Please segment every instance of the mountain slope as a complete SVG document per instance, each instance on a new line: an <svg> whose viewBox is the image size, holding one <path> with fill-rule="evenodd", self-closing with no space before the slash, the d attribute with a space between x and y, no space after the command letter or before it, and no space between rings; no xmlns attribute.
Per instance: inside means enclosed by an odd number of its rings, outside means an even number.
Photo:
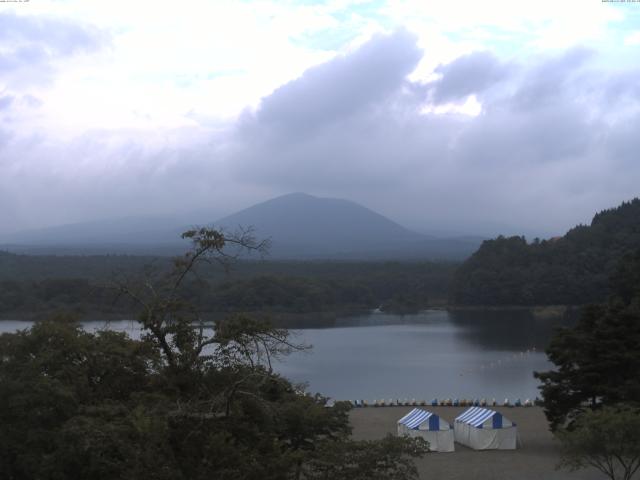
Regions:
<svg viewBox="0 0 640 480"><path fill-rule="evenodd" d="M602 301L609 295L608 279L624 255L640 247L640 199L636 198L617 207L597 213L589 226L580 225L570 230L566 236L529 244L523 237L502 237L484 242L478 250L457 270L452 287L452 301L457 304L478 305L516 305L583 304Z"/></svg>
<svg viewBox="0 0 640 480"><path fill-rule="evenodd" d="M481 240L473 237L439 238L413 232L385 217L356 203L341 199L319 198L300 193L294 193L269 200L225 217L214 223L215 227L233 231L239 228L253 227L257 239L271 239L272 245L268 256L273 259L318 259L363 260L395 259L400 260L434 259L461 260L470 255L478 246ZM92 254L115 253L162 255L174 255L182 253L188 245L179 236L191 227L187 221L173 218L134 217L86 222L18 233L0 239L0 247L15 252L33 254Z"/></svg>
<svg viewBox="0 0 640 480"><path fill-rule="evenodd" d="M231 230L240 226L245 227L252 226L258 238L272 238L272 254L277 255L284 254L288 251L293 256L304 254L318 255L380 250L381 251L421 241L428 237L410 231L381 215L355 203L345 200L326 198L319 198L300 193L295 193L275 198L248 208L220 220L215 225Z"/></svg>
<svg viewBox="0 0 640 480"><path fill-rule="evenodd" d="M119 218L74 223L20 232L2 237L3 243L8 243L24 245L47 245L51 246L60 245L111 244L133 244L148 243L155 238L157 242L163 243L171 241L175 242L176 238L169 238L168 232L182 223L173 218L155 217L125 217Z"/></svg>
<svg viewBox="0 0 640 480"><path fill-rule="evenodd" d="M394 259L402 260L429 259L459 260L468 257L477 247L481 240L472 237L450 238L439 238L414 232L373 211L353 202L340 199L320 198L300 193L293 193L266 201L219 220L215 225L231 231L238 227L253 227L256 238L271 238L270 258L367 260Z"/></svg>
<svg viewBox="0 0 640 480"><path fill-rule="evenodd" d="M0 249L19 253L41 255L80 255L123 254L146 255L174 255L183 252L188 245L179 236L185 230L180 227L185 220L168 217L126 217L120 218L88 221L24 231L0 237Z"/></svg>

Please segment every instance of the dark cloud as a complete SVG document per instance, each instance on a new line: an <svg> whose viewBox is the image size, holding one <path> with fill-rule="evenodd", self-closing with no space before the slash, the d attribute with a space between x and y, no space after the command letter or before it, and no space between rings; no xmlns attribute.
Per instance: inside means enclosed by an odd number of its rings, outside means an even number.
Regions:
<svg viewBox="0 0 640 480"><path fill-rule="evenodd" d="M66 19L40 16L17 15L13 13L0 13L0 41L4 46L17 45L37 45L45 47L51 55L62 56L68 56L83 51L91 51L101 47L107 39L103 32L93 27L76 23Z"/></svg>
<svg viewBox="0 0 640 480"><path fill-rule="evenodd" d="M640 152L640 135L638 135L640 128L640 112L636 111L635 113L629 116L625 116L621 121L617 122L616 128L608 129L603 137L604 149L611 155L611 167L617 169L623 176L627 172L632 171L637 169L638 159L638 152ZM634 180L640 182L640 178L634 178Z"/></svg>
<svg viewBox="0 0 640 480"><path fill-rule="evenodd" d="M2 95L4 96L0 96L0 111L4 110L10 107L11 105L14 101L15 97L12 95Z"/></svg>
<svg viewBox="0 0 640 480"><path fill-rule="evenodd" d="M576 47L555 58L542 62L528 71L522 83L519 87L517 95L510 100L513 107L527 111L540 108L553 107L558 102L564 102L571 99L581 100L580 95L586 93L583 85L579 84L580 77L587 62L596 55L594 51L581 47Z"/></svg>
<svg viewBox="0 0 640 480"><path fill-rule="evenodd" d="M64 19L51 17L22 15L6 12L0 14L0 77L9 84L44 83L50 81L51 74L55 71L53 63L57 60L82 53L93 52L105 46L109 39L106 33L96 28L87 25L83 25Z"/></svg>
<svg viewBox="0 0 640 480"><path fill-rule="evenodd" d="M458 231L471 222L529 224L530 230L555 234L579 221L585 221L597 210L639 193L627 183L623 189L619 184L620 171L613 167L614 158L626 158L635 146L631 136L624 133L640 126L634 121L616 134L619 124L603 121L609 107L603 94L613 88L634 92L632 77L602 77L591 65L595 52L579 48L528 63L524 59L505 63L487 51L468 54L436 69L442 78L426 85L405 80L418 61L415 40L405 33L377 38L357 52L308 71L303 77L284 86L265 99L256 114L247 114L233 139L229 155L236 181L268 186L279 192L307 191L359 200L411 225L457 225ZM425 107L448 103L461 103L469 94L476 94L482 103L481 115L437 114ZM640 165L627 163L627 175L640 180ZM379 84L371 71L385 71L384 79ZM365 91L355 96L353 86L362 85Z"/></svg>
<svg viewBox="0 0 640 480"><path fill-rule="evenodd" d="M23 95L20 99L20 103L25 106L31 108L37 108L43 105L43 101L39 98L30 94L26 94L28 95Z"/></svg>
<svg viewBox="0 0 640 480"><path fill-rule="evenodd" d="M11 138L11 134L5 129L0 128L0 152L2 152L3 148L8 144ZM2 168L3 164L3 163L9 163L8 159L4 162L3 162L1 158L0 159L0 168Z"/></svg>
<svg viewBox="0 0 640 480"><path fill-rule="evenodd" d="M391 94L395 92L404 79L415 67L422 56L421 52L416 46L416 37L406 31L402 30L388 36L377 35L356 51L348 55L342 56L308 70L299 78L284 85L263 100L255 116L255 121L262 125L299 129L310 129L336 120L341 121L347 117L385 99Z"/></svg>
<svg viewBox="0 0 640 480"><path fill-rule="evenodd" d="M415 37L403 29L390 35L374 37L367 43L354 52L310 69L301 77L281 87L263 100L257 112L244 114L232 141L234 145L233 162L238 175L261 182L272 182L282 185L297 181L306 183L310 180L314 188L326 182L336 184L357 182L357 169L361 167L359 161L345 162L345 157L361 157L365 155L386 156L393 157L406 139L402 127L402 111L392 112L395 108L403 109L398 100L398 93L407 83L406 78L415 68L421 57ZM386 160L378 165L369 165L370 170L386 169L390 162ZM366 174L361 177L365 181L373 181L372 176Z"/></svg>
<svg viewBox="0 0 640 480"><path fill-rule="evenodd" d="M640 69L637 68L626 71L618 72L605 76L601 74L598 79L600 84L606 81L608 88L602 92L598 88L598 83L595 84L591 78L584 79L585 83L593 85L591 94L599 97L599 101L606 102L610 107L612 111L616 111L622 107L623 109L627 105L636 103L640 101Z"/></svg>
<svg viewBox="0 0 640 480"><path fill-rule="evenodd" d="M416 229L486 234L528 232L544 235L558 234L579 222L587 222L594 212L640 194L639 136L640 118L639 74L634 68L612 74L598 66L597 53L579 48L542 59L514 59L506 64L490 53L471 53L437 69L442 78L427 84L407 80L422 56L414 38L403 30L387 36L377 36L357 50L313 68L265 98L255 112L247 112L233 125L193 142L187 131L182 142L162 144L165 138L181 137L180 132L90 132L69 144L36 139L28 145L11 142L0 155L0 192L15 204L11 214L0 211L0 228L9 229L16 218L31 218L29 226L102 217L209 209L212 217L281 194L297 191L356 200ZM469 94L476 94L482 105L481 114L435 113L442 104L461 104Z"/></svg>
<svg viewBox="0 0 640 480"><path fill-rule="evenodd" d="M509 75L511 67L501 62L492 54L488 52L476 52L463 56L448 64L437 67L435 72L441 75L440 79L430 84L432 99L434 103L439 104L463 100L469 95L482 93L487 89L495 86Z"/></svg>

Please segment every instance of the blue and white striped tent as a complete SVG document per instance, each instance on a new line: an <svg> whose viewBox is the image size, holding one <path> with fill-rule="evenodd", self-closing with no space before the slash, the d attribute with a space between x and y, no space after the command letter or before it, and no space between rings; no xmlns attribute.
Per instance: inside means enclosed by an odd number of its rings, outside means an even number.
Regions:
<svg viewBox="0 0 640 480"><path fill-rule="evenodd" d="M413 437L420 437L429 442L429 447L431 451L444 452L449 452L454 451L454 440L453 431L449 423L442 419L437 415L431 412L421 409L415 408L397 421L397 427L398 435L407 435Z"/></svg>
<svg viewBox="0 0 640 480"><path fill-rule="evenodd" d="M496 411L480 407L472 407L467 410L457 417L454 422L454 429L455 441L471 448L479 450L490 449L515 449L517 441L517 429L516 425L500 413Z"/></svg>

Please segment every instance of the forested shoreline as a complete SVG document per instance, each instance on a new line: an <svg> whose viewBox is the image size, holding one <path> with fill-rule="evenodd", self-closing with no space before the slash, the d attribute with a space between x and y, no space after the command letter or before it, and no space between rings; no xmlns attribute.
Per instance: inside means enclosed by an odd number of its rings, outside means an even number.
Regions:
<svg viewBox="0 0 640 480"><path fill-rule="evenodd" d="M235 263L229 272L206 265L199 269L198 275L184 284L181 293L201 311L213 315L241 311L259 311L265 314L349 314L365 312L375 308L398 313L412 313L431 306L445 304L451 279L457 264L426 262L292 262L253 261ZM32 320L42 317L53 311L70 311L84 318L115 318L131 315L136 309L131 300L118 295L118 284L128 279L143 280L146 275L163 271L170 267L169 259L158 257L102 256L80 257L35 257L2 253L0 260L0 318Z"/></svg>
<svg viewBox="0 0 640 480"><path fill-rule="evenodd" d="M636 198L617 207L596 214L590 225L579 225L567 232L565 236L545 240L535 239L531 242L520 236L507 237L501 236L493 240L485 241L477 251L457 269L451 286L450 303L458 305L520 305L524 306L543 305L583 305L596 302L603 302L611 293L608 280L615 271L623 257L640 247L640 199Z"/></svg>
<svg viewBox="0 0 640 480"><path fill-rule="evenodd" d="M277 315L340 314L363 313L377 308L392 313L414 313L427 308L579 306L604 301L610 293L609 279L624 255L640 247L640 199L634 199L619 206L596 214L589 226L579 225L562 237L528 242L524 237L502 237L486 241L465 263L420 261L408 262L378 261L237 261L229 272L209 264L202 266L195 277L182 286L182 295L201 311L212 315L243 311ZM38 319L56 311L73 312L81 318L116 318L130 315L136 310L132 302L118 295L118 283L131 280L144 281L145 277L166 271L172 267L171 258L118 255L86 256L30 256L0 252L0 319Z"/></svg>

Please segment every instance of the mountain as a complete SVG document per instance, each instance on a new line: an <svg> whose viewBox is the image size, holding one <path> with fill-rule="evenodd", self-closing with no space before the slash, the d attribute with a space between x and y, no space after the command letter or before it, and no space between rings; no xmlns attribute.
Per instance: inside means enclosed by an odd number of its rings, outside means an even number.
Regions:
<svg viewBox="0 0 640 480"><path fill-rule="evenodd" d="M126 217L120 218L81 222L25 231L3 236L3 242L36 245L58 245L108 243L146 243L155 236L160 235L160 241L166 241L166 234L169 229L182 223L173 218L155 217Z"/></svg>
<svg viewBox="0 0 640 480"><path fill-rule="evenodd" d="M0 237L0 247L14 252L34 254L88 254L121 253L139 254L144 253L162 253L173 254L185 249L185 244L179 237L184 220L170 217L126 217L120 218L81 222L19 232Z"/></svg>
<svg viewBox="0 0 640 480"><path fill-rule="evenodd" d="M270 257L275 258L303 258L368 259L392 258L399 259L422 258L464 258L479 244L478 240L463 238L457 240L436 238L414 232L373 211L353 202L341 199L321 198L301 193L294 193L272 199L243 210L219 220L215 225L231 231L239 227L252 226L257 238L271 238Z"/></svg>
<svg viewBox="0 0 640 480"><path fill-rule="evenodd" d="M319 198L301 193L294 193L272 199L245 209L219 220L215 224L230 231L240 226L252 226L257 237L271 239L273 254L289 252L295 255L304 254L318 254L348 252L362 250L385 250L389 245L408 244L421 240L424 236L414 233L381 215L355 203L346 200L327 198Z"/></svg>
<svg viewBox="0 0 640 480"><path fill-rule="evenodd" d="M629 254L640 248L640 199L636 198L617 207L596 214L590 225L579 225L569 231L562 237L529 243L522 237L501 237L483 242L480 248L457 270L452 287L451 294L453 303L471 305L550 305L554 304L577 305L604 301L609 294L609 279L625 255Z"/></svg>
<svg viewBox="0 0 640 480"><path fill-rule="evenodd" d="M293 193L262 202L214 222L215 227L233 231L239 228L252 227L257 239L271 239L270 259L318 259L369 260L392 259L401 260L424 259L464 259L476 249L482 240L477 237L443 238L416 233L373 211L353 202L341 199L321 198L301 193ZM180 234L192 227L183 219L164 217L128 217L117 219L85 222L22 232L0 238L0 248L19 253L38 254L97 254L112 253L174 255L185 251L186 243L180 239ZM206 221L199 224L211 224Z"/></svg>

